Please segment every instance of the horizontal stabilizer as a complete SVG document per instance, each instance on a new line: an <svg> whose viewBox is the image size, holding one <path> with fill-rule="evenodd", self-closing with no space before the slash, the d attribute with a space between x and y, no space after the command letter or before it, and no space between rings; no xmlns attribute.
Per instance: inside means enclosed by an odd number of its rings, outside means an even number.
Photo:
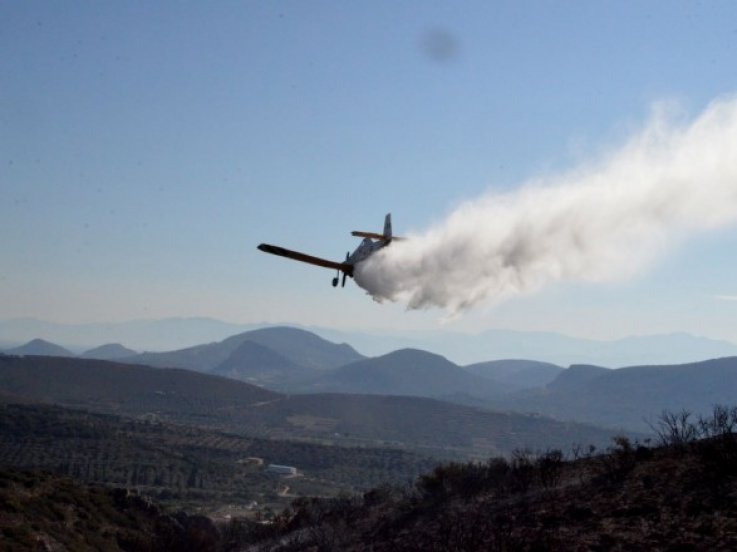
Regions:
<svg viewBox="0 0 737 552"><path fill-rule="evenodd" d="M407 238L402 237L394 236L389 240L386 239L383 235L369 232L353 231L351 234L356 237L368 238L378 240L386 241L402 241Z"/></svg>
<svg viewBox="0 0 737 552"><path fill-rule="evenodd" d="M356 237L367 238L382 241L387 246L392 240L403 240L403 238L393 237L392 233L391 214L387 214L385 218L383 233L381 234L373 232L353 231L351 234Z"/></svg>
<svg viewBox="0 0 737 552"><path fill-rule="evenodd" d="M351 234L356 237L368 238L378 240L383 240L386 238L381 234L369 232L355 231L354 231Z"/></svg>

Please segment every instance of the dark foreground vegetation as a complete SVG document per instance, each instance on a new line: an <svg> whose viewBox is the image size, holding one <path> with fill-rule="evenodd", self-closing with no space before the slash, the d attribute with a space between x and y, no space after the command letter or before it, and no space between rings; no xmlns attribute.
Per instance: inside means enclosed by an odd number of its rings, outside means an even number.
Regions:
<svg viewBox="0 0 737 552"><path fill-rule="evenodd" d="M0 551L58 550L141 551L171 550L192 551L218 550L222 537L211 520L202 516L191 516L183 513L165 514L148 499L119 488L113 489L84 485L71 479L41 471L24 472L0 469Z"/></svg>
<svg viewBox="0 0 737 552"><path fill-rule="evenodd" d="M479 550L502 551L666 550L670 551L735 550L737 541L737 410L715 407L713 416L693 418L686 412L663 414L657 425L660 444L652 448L618 437L606 453L597 454L590 448L576 450L567 461L560 451L553 450L538 454L518 450L511 459L494 458L483 464L444 464L407 487L383 486L356 498L299 500L269 528L274 535L252 550L279 550L468 551Z"/></svg>
<svg viewBox="0 0 737 552"><path fill-rule="evenodd" d="M299 498L267 523L241 518L217 522L204 517L165 513L146 499L123 490L88 487L63 477L42 472L0 471L0 550L74 549L79 550L238 550L265 551L327 550L418 551L666 550L670 551L735 550L737 542L737 410L717 406L709 417L692 417L688 412L664 413L653 426L660 441L654 445L633 443L625 437L616 438L606 452L580 446L565 454L556 449L535 453L519 449L509 458L494 458L482 463L446 463L407 484L381 485L368 491L325 498Z"/></svg>

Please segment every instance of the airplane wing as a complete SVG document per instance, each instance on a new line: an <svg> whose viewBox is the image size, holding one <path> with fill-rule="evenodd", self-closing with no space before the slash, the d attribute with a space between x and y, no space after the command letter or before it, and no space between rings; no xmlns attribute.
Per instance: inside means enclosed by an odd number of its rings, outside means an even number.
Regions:
<svg viewBox="0 0 737 552"><path fill-rule="evenodd" d="M349 264L335 262L297 252L273 245L265 244L259 244L258 249L264 252L323 267L338 270L348 274L352 274L353 266Z"/></svg>

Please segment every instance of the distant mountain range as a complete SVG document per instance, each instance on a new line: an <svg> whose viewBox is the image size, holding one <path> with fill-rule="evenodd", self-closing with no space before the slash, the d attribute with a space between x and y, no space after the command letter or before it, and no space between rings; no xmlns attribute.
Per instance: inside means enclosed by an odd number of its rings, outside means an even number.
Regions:
<svg viewBox="0 0 737 552"><path fill-rule="evenodd" d="M65 348L42 339L36 338L21 346L8 349L4 352L11 355L35 355L46 356L69 357L76 356L73 352Z"/></svg>
<svg viewBox="0 0 737 552"><path fill-rule="evenodd" d="M491 361L473 364L465 367L468 372L493 380L499 385L506 385L509 391L513 391L531 388L542 388L555 380L565 371L562 367L549 363L518 359L516 360L507 360Z"/></svg>
<svg viewBox="0 0 737 552"><path fill-rule="evenodd" d="M334 343L348 343L364 356L379 356L399 349L413 348L439 354L460 365L498 360L521 359L546 362L561 366L576 364L589 364L616 368L635 365L676 364L737 355L737 345L726 341L699 337L684 333L631 337L610 342L575 338L551 332L528 332L504 330L490 330L474 335L442 331L365 332L290 325L304 329ZM13 319L0 321L0 348L14 348L36 338L41 338L60 345L78 354L106 343L119 343L138 351L171 351L223 340L228 337L259 328L269 327L269 324L234 324L207 318L171 318L162 320L148 320L117 323L73 325L56 324L33 319Z"/></svg>
<svg viewBox="0 0 737 552"><path fill-rule="evenodd" d="M7 403L34 401L107 413L225 430L251 436L366 447L389 446L415 450L437 457L484 458L498 454L509 454L517 447L569 449L574 442L605 446L616 432L584 424L561 422L542 416L498 412L420 397L338 394L285 395L227 378L180 369L162 369L97 360L35 356L0 356L0 399Z"/></svg>
<svg viewBox="0 0 737 552"><path fill-rule="evenodd" d="M135 366L107 361L74 358L35 356L0 356L0 389L8 395L68 406L82 406L105 412L130 415L149 413L165 417L172 416L181 421L202 416L204 411L215 413L223 409L241 408L257 403L273 400L280 395L265 389L230 379L181 369L164 370L145 366Z"/></svg>
<svg viewBox="0 0 737 552"><path fill-rule="evenodd" d="M89 350L84 352L80 355L83 358L106 360L115 360L132 356L137 354L137 352L133 350L116 343L106 344Z"/></svg>
<svg viewBox="0 0 737 552"><path fill-rule="evenodd" d="M302 380L301 385L294 387L301 392L323 392L434 397L444 397L462 394L483 398L500 396L503 392L498 383L487 378L473 374L452 363L443 357L435 354L413 349L404 349L378 357L360 360L343 366L329 372L315 375L311 378Z"/></svg>
<svg viewBox="0 0 737 552"><path fill-rule="evenodd" d="M159 320L138 320L126 322L79 324L61 324L30 318L19 318L0 320L0 348L6 349L17 346L39 337L61 345L77 353L88 350L106 343L119 343L138 351L167 351L220 340L235 334L267 325L265 324L233 324L209 318L192 317L190 318L170 318Z"/></svg>
<svg viewBox="0 0 737 552"><path fill-rule="evenodd" d="M665 410L675 411L685 408L696 414L708 413L714 404L734 405L737 394L737 356L678 365L649 366L643 365L613 370L599 366L579 364L566 369L553 364L527 360L490 361L462 367L437 354L415 349L403 349L368 359L345 343L336 344L305 330L289 327L269 327L240 333L220 341L168 352L125 355L131 351L119 345L108 345L88 351L82 356L163 368L177 368L240 380L279 393L300 394L338 394L422 397L507 411L537 413L563 420L573 420L602 426L649 432L649 425ZM12 354L70 357L69 351L42 340L33 340L22 347L8 351Z"/></svg>
<svg viewBox="0 0 737 552"><path fill-rule="evenodd" d="M242 357L246 352L238 349L246 342L257 343L270 350L278 353L282 359L301 366L306 370L318 370L335 368L364 357L347 344L336 344L323 339L311 332L291 327L270 327L250 331L229 337L221 341L168 352L156 353L143 353L126 359L125 361L160 367L177 367L206 372L212 371L225 362L237 351Z"/></svg>
<svg viewBox="0 0 737 552"><path fill-rule="evenodd" d="M500 408L508 407L518 411L531 411L561 419L567 419L586 422L604 426L619 426L647 432L665 410L672 412L688 411L694 416L710 413L714 405L737 406L737 356L694 363L663 366L636 366L613 370L594 366L575 365L564 371L543 389L506 397L495 405Z"/></svg>

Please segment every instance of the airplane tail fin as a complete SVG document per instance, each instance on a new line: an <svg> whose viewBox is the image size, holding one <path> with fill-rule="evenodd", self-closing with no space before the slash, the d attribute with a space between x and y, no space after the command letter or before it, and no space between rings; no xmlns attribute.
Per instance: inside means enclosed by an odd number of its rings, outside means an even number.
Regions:
<svg viewBox="0 0 737 552"><path fill-rule="evenodd" d="M387 244L392 241L391 215L387 214L385 218L384 229L382 235L374 232L353 231L351 235L358 237L368 238L385 242Z"/></svg>

